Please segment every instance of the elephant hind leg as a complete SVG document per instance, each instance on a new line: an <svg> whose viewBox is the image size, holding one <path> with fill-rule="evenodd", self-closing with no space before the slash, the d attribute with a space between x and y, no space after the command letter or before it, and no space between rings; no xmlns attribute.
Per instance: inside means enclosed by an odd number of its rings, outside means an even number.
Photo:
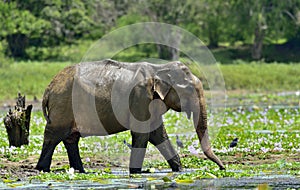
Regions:
<svg viewBox="0 0 300 190"><path fill-rule="evenodd" d="M78 143L80 138L80 134L78 132L74 132L66 139L63 142L67 150L70 166L71 167L75 169L75 170L79 170L80 173L85 173L82 162L80 157Z"/></svg>
<svg viewBox="0 0 300 190"><path fill-rule="evenodd" d="M47 123L44 134L44 140L42 148L42 151L39 160L37 164L36 169L40 171L49 172L53 154L54 151L56 146L61 142L61 139L54 135L55 133ZM57 134L59 134L58 132Z"/></svg>
<svg viewBox="0 0 300 190"><path fill-rule="evenodd" d="M41 155L37 164L36 169L40 171L49 172L50 172L50 167L53 154L55 148L58 144L59 142L44 141L42 149Z"/></svg>
<svg viewBox="0 0 300 190"><path fill-rule="evenodd" d="M172 170L172 171L177 172L182 170L182 168L179 155L177 153L173 147L169 139L165 129L163 125L160 126L160 127L150 133L150 137L149 141L157 148L167 161L170 166Z"/></svg>

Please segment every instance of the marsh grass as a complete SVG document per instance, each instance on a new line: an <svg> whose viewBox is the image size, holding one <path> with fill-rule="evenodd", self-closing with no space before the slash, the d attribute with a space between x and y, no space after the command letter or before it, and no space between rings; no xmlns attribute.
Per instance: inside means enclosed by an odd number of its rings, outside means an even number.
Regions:
<svg viewBox="0 0 300 190"><path fill-rule="evenodd" d="M300 77L300 64L285 64L275 63L253 62L236 61L232 64L224 65L220 65L221 70L225 81L226 89L229 90L243 89L255 92L277 91L295 91L300 90L299 75Z"/></svg>
<svg viewBox="0 0 300 190"><path fill-rule="evenodd" d="M225 112L225 117L218 122L220 126L220 130L216 138L213 139L213 148L216 153L226 165L227 171L220 171L214 163L205 159L200 149L200 145L193 128L191 121L187 120L185 114L170 112L166 114L164 119L169 136L174 146L178 150L182 160L182 164L185 169L193 168L194 171L183 174L176 174L169 178L181 182L188 182L186 180L195 180L205 178L236 177L236 178L243 177L276 174L286 174L300 176L299 170L300 166L295 160L299 157L300 151L300 143L299 132L300 126L299 113L299 109L262 109L248 110L241 108L228 108ZM57 146L54 153L52 168L53 172L49 173L42 173L31 178L37 180L92 180L110 178L117 178L121 176L111 174L111 170L117 168L127 172L130 149L122 143L124 139L130 143L131 139L129 130L115 135L100 137L94 137L82 138L79 145L82 159L85 166L90 173L86 175L75 173L70 175L68 162L66 151L62 143ZM7 136L5 130L0 130L0 155L1 163L0 168L4 168L7 161L16 163L33 158L37 160L40 153L43 139L43 133L45 122L42 116L41 112L33 112L32 119L32 124L30 130L30 142L28 146L24 146L20 148L8 147ZM149 144L144 164L144 168L149 169L153 168L157 171L169 168L168 164L161 156L154 146ZM184 143L184 148L179 150L176 146L176 133ZM239 137L239 141L238 146L229 149L229 144L234 137ZM217 118L214 115L219 113L209 112L209 117ZM1 120L0 127L4 129L3 123ZM4 178L13 178L13 175Z"/></svg>
<svg viewBox="0 0 300 190"><path fill-rule="evenodd" d="M67 62L62 62L64 63L58 62L17 62L1 67L0 68L0 99L1 101L14 99L17 95L18 92L20 92L27 95L28 99L33 99L34 95L35 96L40 99L45 89L50 82L53 76L59 71L71 63Z"/></svg>
<svg viewBox="0 0 300 190"><path fill-rule="evenodd" d="M300 91L300 85L299 81L300 71L300 64L286 64L272 63L268 64L261 62L252 62L250 63L241 61L237 61L232 64L224 65L219 65L225 81L225 88L228 90L240 90L256 92L269 92L292 91ZM34 96L41 100L44 90L54 76L62 69L68 65L77 63L65 62L35 62L17 62L0 67L0 101L11 100L15 98L18 92L20 92L27 95L28 99L33 99ZM194 69L194 72L201 77L201 73L200 73ZM205 87L209 90L204 78L203 78Z"/></svg>

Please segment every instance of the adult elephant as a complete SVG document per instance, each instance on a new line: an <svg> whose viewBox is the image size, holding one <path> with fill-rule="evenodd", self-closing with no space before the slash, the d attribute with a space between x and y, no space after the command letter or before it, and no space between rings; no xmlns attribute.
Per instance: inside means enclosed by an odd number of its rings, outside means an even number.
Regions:
<svg viewBox="0 0 300 190"><path fill-rule="evenodd" d="M163 125L162 116L167 110L172 109L176 111L186 112L189 118L193 112L194 125L204 154L222 169L225 167L213 152L209 140L207 126L207 116L203 88L199 79L193 75L185 65L179 62L173 62L159 65L145 62L135 63L124 63L110 60L82 63L67 67L55 76L45 91L42 104L43 112L47 122L44 134L44 140L41 155L36 167L38 170L49 171L53 152L58 143L63 142L67 150L70 166L79 171L85 172L80 158L78 144L80 137L96 135L108 135L127 130L131 130L132 140L132 145L129 169L131 173L140 173L148 141L155 145L168 162L173 171L181 171L181 165L179 157L170 142Z"/></svg>

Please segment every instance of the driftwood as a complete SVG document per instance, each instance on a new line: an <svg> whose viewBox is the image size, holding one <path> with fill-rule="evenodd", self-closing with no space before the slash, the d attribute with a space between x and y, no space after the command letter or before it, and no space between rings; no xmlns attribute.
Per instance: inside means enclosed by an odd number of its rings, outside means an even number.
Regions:
<svg viewBox="0 0 300 190"><path fill-rule="evenodd" d="M9 111L4 119L4 123L8 135L9 145L10 146L20 147L22 145L28 145L29 141L29 139L28 141L29 136L30 117L33 105L28 105L26 109L25 108L25 96L21 96L19 92L18 96L14 110L9 109Z"/></svg>

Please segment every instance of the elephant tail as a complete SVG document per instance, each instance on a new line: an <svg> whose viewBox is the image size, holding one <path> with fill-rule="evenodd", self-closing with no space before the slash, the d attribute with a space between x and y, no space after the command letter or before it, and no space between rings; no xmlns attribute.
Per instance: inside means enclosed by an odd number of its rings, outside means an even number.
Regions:
<svg viewBox="0 0 300 190"><path fill-rule="evenodd" d="M47 124L50 124L51 122L49 116L48 117L49 109L48 105L49 99L49 92L48 88L47 88L44 93L42 103L42 109L45 120L46 118Z"/></svg>

